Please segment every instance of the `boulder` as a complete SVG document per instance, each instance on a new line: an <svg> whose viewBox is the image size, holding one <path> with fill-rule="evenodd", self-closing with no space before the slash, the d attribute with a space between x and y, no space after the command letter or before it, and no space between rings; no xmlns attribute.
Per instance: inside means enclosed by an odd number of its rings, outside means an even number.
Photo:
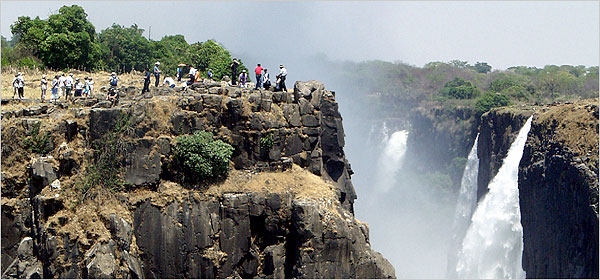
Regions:
<svg viewBox="0 0 600 280"><path fill-rule="evenodd" d="M37 195L43 188L51 184L55 180L57 179L56 162L52 156L46 157L40 157L32 159L29 170L30 178L30 195L33 196Z"/></svg>

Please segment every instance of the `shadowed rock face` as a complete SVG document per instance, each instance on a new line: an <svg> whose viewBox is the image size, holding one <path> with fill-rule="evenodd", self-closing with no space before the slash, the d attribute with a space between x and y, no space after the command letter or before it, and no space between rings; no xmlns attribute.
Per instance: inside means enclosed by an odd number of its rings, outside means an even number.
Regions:
<svg viewBox="0 0 600 280"><path fill-rule="evenodd" d="M528 278L599 278L598 263L598 156L598 108L596 103L586 104L578 104L557 106L535 116L519 168L519 195L524 238L523 266Z"/></svg>
<svg viewBox="0 0 600 280"><path fill-rule="evenodd" d="M3 113L3 134L10 131L16 140L34 122L42 122L43 131L49 133L53 149L46 157L34 156L32 161L22 161L30 155L20 150L17 141L2 142L3 173L2 208L2 276L17 278L34 277L57 278L223 278L227 277L296 278L394 278L394 269L387 260L370 248L367 225L355 220L352 210L356 195L350 179L352 172L344 154L344 133L336 99L319 81L296 82L294 93L258 91L228 87L217 83L199 84L184 92L160 89L139 96L129 89L122 92L119 106L108 108L98 99L77 99L74 104L44 105L45 110L27 110L28 121L21 121L22 113ZM288 170L282 176L292 184L278 192L263 191L263 187L242 192L231 190L219 193L181 188L177 172L172 171L170 164L176 137L198 130L209 131L235 148L232 161L237 173L260 174L266 171ZM126 189L107 195L98 206L95 201L104 195L100 192L75 204L71 195L79 189L78 176L89 166L92 149L120 125L120 150L123 154L120 174ZM311 188L311 183L298 178L299 166L312 173L318 184L328 184L326 200L319 194L299 196L293 187ZM186 195L174 197L163 192L164 185L177 185ZM266 149L260 146L260 138L270 134L273 138L273 147Z"/></svg>
<svg viewBox="0 0 600 280"><path fill-rule="evenodd" d="M163 212L148 201L141 204L135 212L134 232L142 253L141 258L145 277L156 278L171 278L175 277L196 278L252 277L269 278L388 278L394 276L393 267L379 255L369 249L363 225L353 219L348 221L336 213L326 211L315 202L293 199L289 196L252 194L226 194L221 198L209 198L201 200L188 199L168 205ZM342 214L350 215L347 210L338 209Z"/></svg>

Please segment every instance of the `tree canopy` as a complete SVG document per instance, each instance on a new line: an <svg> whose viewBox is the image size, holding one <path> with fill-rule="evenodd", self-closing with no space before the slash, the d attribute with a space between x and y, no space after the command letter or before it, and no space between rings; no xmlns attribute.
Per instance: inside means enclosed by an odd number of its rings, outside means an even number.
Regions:
<svg viewBox="0 0 600 280"><path fill-rule="evenodd" d="M213 69L214 77L218 79L225 75L230 75L229 66L232 60L231 54L225 47L213 40L188 44L183 35L168 35L157 41L149 40L143 36L144 30L135 25L128 27L115 24L97 33L93 24L89 21L83 8L77 5L61 7L57 14L50 15L48 19L32 18L26 16L20 17L11 27L13 38L10 43L4 39L2 43L2 65L33 66L43 66L59 69L74 68L88 70L105 70L119 72L127 72L153 66L155 61L161 62L161 70L166 74L174 75L179 64L183 63L197 68L205 75L209 67ZM241 63L240 71L246 69Z"/></svg>

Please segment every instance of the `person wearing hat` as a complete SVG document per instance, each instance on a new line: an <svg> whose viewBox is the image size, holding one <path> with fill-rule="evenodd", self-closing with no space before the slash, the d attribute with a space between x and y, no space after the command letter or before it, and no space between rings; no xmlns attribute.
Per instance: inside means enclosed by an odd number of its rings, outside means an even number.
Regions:
<svg viewBox="0 0 600 280"><path fill-rule="evenodd" d="M60 77L59 75L59 82L58 95L59 99L63 94L64 91L65 93L65 79L66 81L65 73L62 73Z"/></svg>
<svg viewBox="0 0 600 280"><path fill-rule="evenodd" d="M59 76L57 75L56 74L54 78L52 81L51 85L51 89L52 93L50 103L53 99L56 104L57 99L59 98L58 91L60 87L59 80Z"/></svg>
<svg viewBox="0 0 600 280"><path fill-rule="evenodd" d="M70 97L72 99L72 92L74 82L72 73L70 73L65 79L65 96L67 101Z"/></svg>
<svg viewBox="0 0 600 280"><path fill-rule="evenodd" d="M243 70L241 74L239 76L239 80L241 87L246 87L246 84L248 76L246 72L246 70Z"/></svg>
<svg viewBox="0 0 600 280"><path fill-rule="evenodd" d="M92 77L89 77L88 86L89 84L89 97L93 97L94 82Z"/></svg>
<svg viewBox="0 0 600 280"><path fill-rule="evenodd" d="M279 86L279 87L282 91L287 92L287 89L285 84L285 80L287 76L287 71L285 67L281 63L280 68L280 73L278 74Z"/></svg>
<svg viewBox="0 0 600 280"><path fill-rule="evenodd" d="M48 83L46 79L46 77L45 73L42 77L40 84L41 88L41 102L43 103L45 102L45 98L47 89Z"/></svg>
<svg viewBox="0 0 600 280"><path fill-rule="evenodd" d="M110 84L111 88L115 89L118 85L118 78L115 72L113 72L112 71L111 76L109 79Z"/></svg>
<svg viewBox="0 0 600 280"><path fill-rule="evenodd" d="M155 82L155 87L157 87L159 86L159 82L161 70L157 67L160 65L160 62L156 62L155 65L153 72L156 79Z"/></svg>
<svg viewBox="0 0 600 280"><path fill-rule="evenodd" d="M18 72L16 79L15 77L16 82L18 97L19 99L23 99L24 97L24 79L21 72ZM13 83L14 85L14 82Z"/></svg>
<svg viewBox="0 0 600 280"><path fill-rule="evenodd" d="M238 68L239 63L235 57L233 60L233 61L230 66L231 68L232 74L231 78L232 81L232 85L236 85L237 70Z"/></svg>
<svg viewBox="0 0 600 280"><path fill-rule="evenodd" d="M84 84L81 81L80 83L80 78L76 78L76 81L74 86L75 90L74 95L75 97L79 97L82 96Z"/></svg>

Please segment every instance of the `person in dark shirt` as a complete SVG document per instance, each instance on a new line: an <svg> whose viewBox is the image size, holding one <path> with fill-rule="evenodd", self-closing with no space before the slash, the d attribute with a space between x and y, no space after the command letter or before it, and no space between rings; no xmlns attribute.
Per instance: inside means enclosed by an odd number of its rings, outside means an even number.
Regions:
<svg viewBox="0 0 600 280"><path fill-rule="evenodd" d="M239 63L235 57L233 60L233 61L230 66L231 67L232 75L231 77L232 85L236 85L236 79L238 78L237 73L237 71Z"/></svg>
<svg viewBox="0 0 600 280"><path fill-rule="evenodd" d="M146 92L149 92L149 86L151 77L149 69L146 66L145 71L144 86L142 92L142 94Z"/></svg>

